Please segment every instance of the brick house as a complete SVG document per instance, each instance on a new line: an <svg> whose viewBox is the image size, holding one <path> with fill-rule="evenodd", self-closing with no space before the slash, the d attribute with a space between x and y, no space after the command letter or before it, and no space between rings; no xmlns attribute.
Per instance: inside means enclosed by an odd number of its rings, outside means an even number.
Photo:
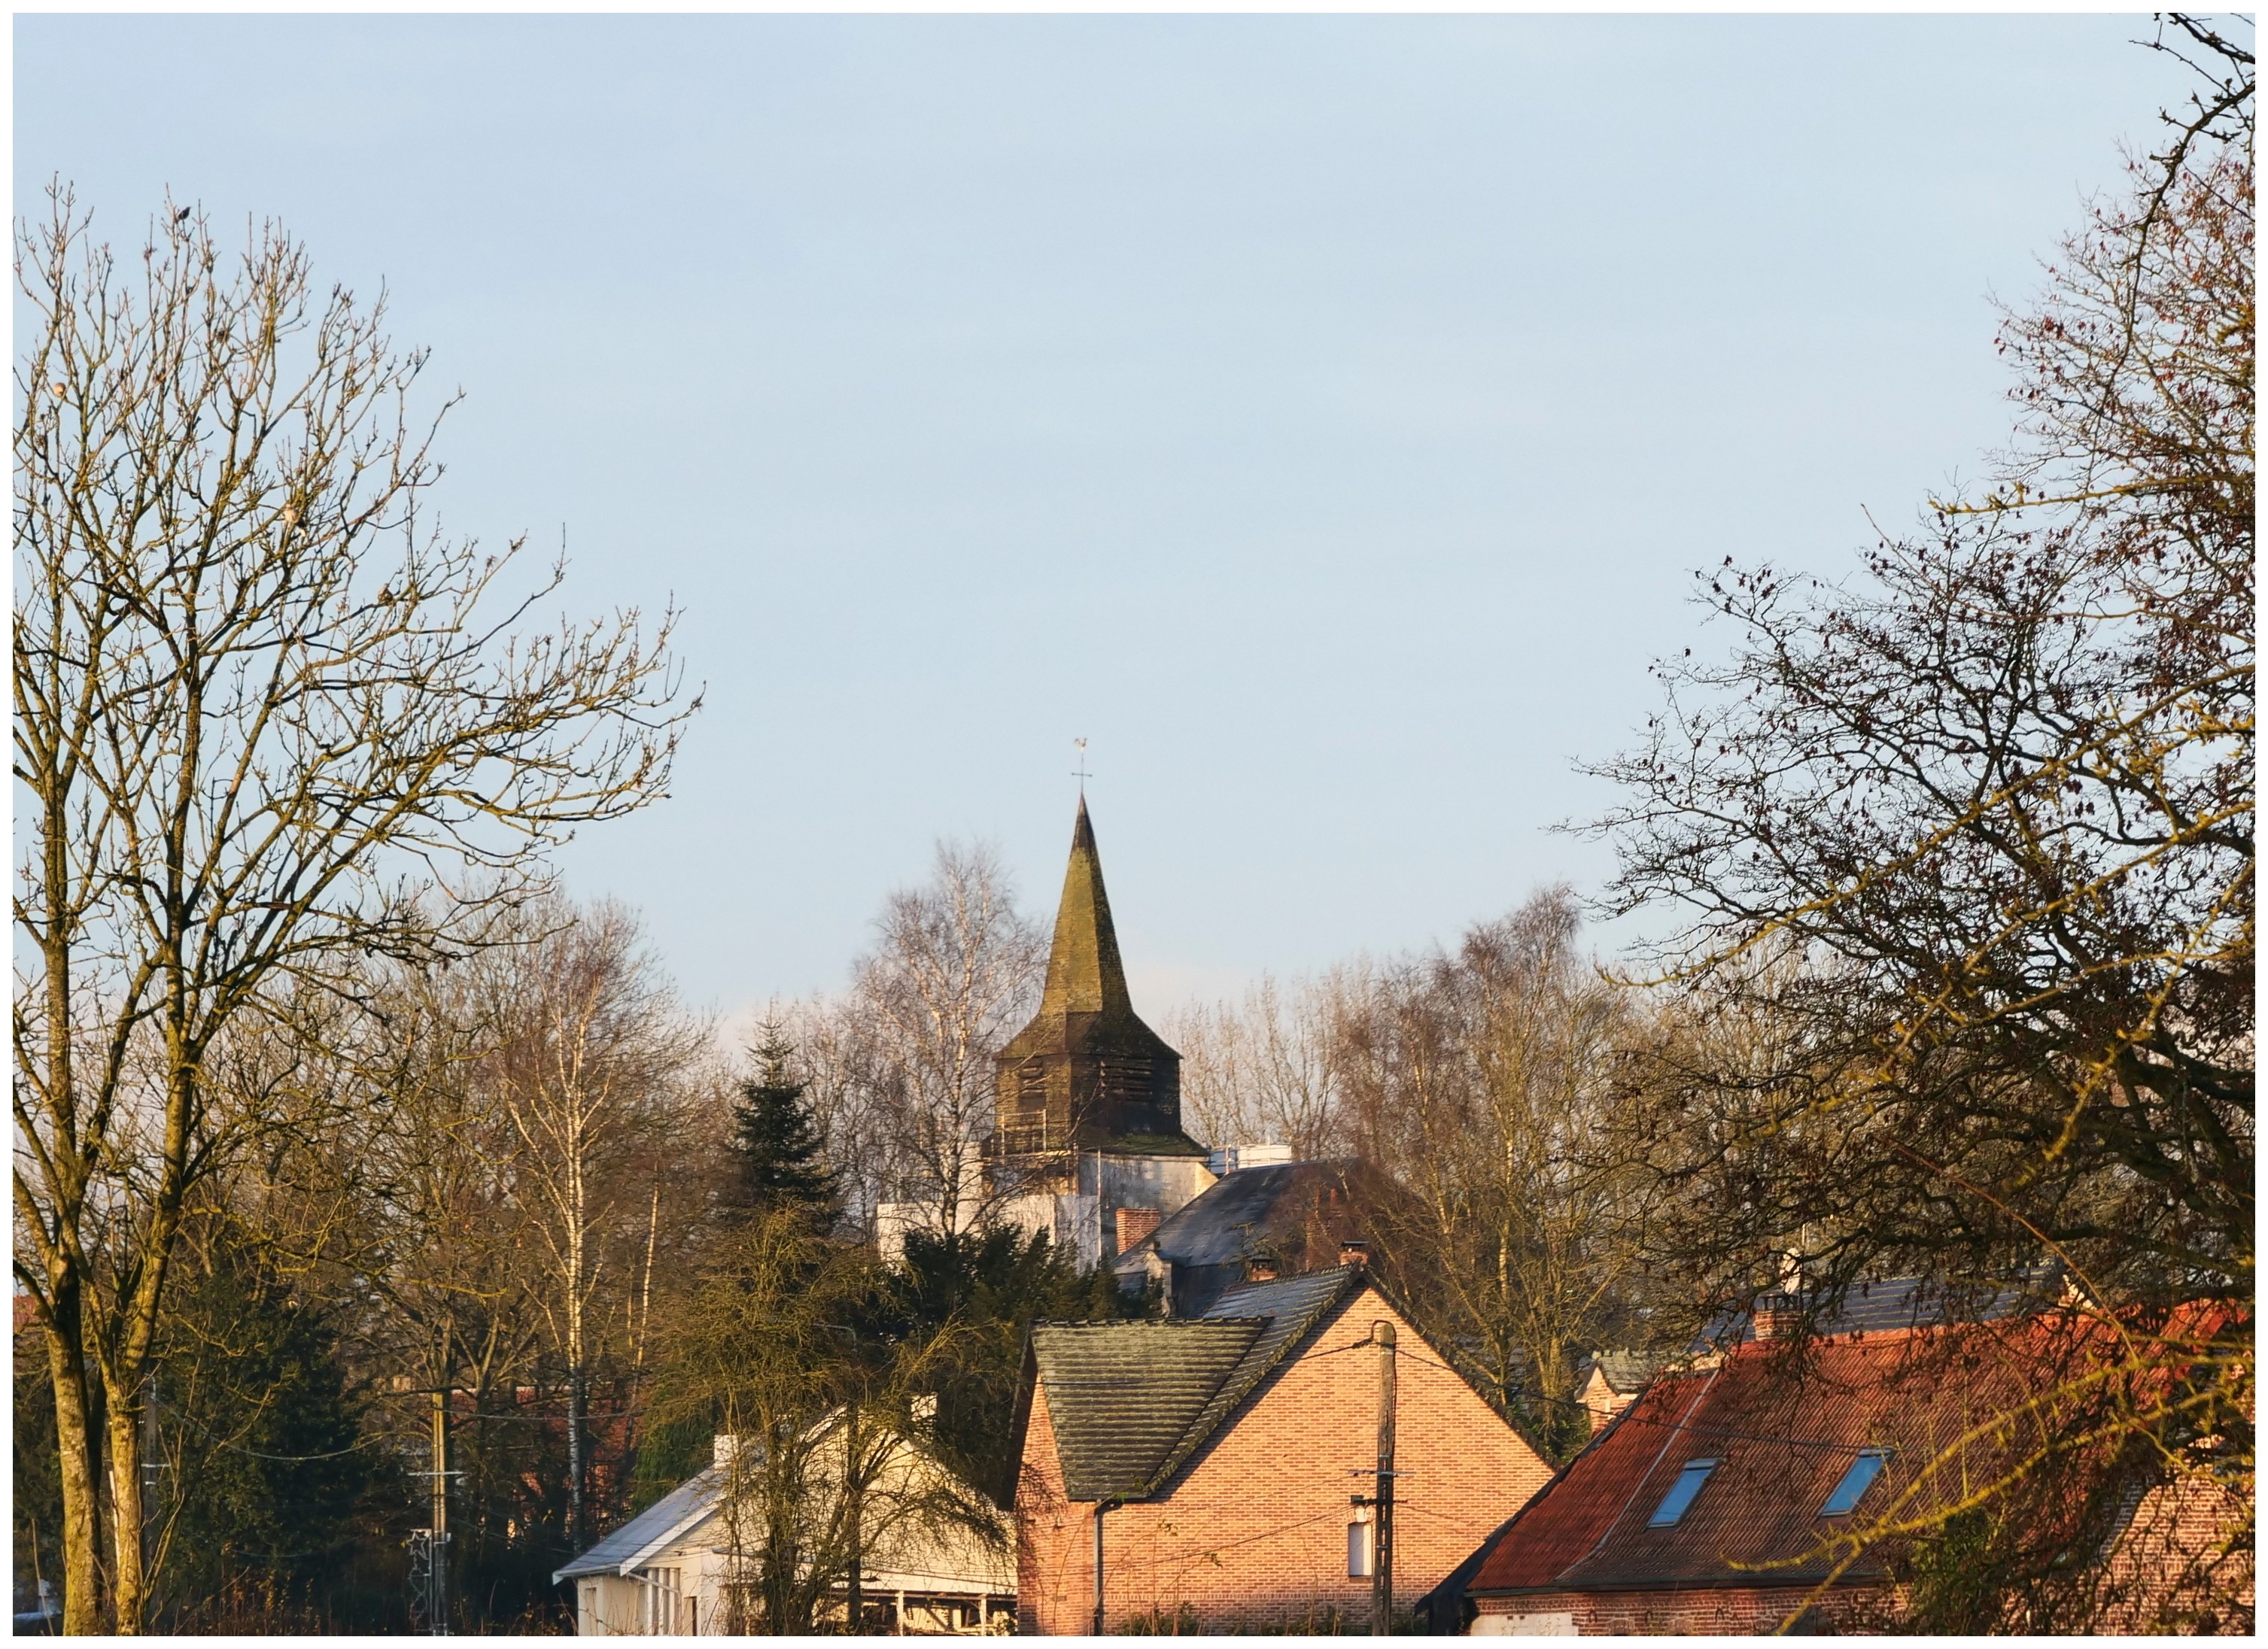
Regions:
<svg viewBox="0 0 2268 1649"><path fill-rule="evenodd" d="M1085 1634L1094 1628L1099 1558L1106 1630L1158 1622L1185 1631L1359 1628L1368 1620L1372 1581L1366 1578L1369 1514L1349 1503L1373 1491L1381 1386L1373 1325L1388 1323L1397 1334L1395 1594L1412 1600L1438 1582L1551 1476L1548 1465L1518 1426L1450 1366L1363 1264L1229 1289L1200 1315L1152 1321L1035 1324L1028 1343L1016 1418L1019 1630L1037 1634Z"/></svg>
<svg viewBox="0 0 2268 1649"><path fill-rule="evenodd" d="M1593 1353L1580 1371L1576 1399L1587 1410L1594 1434L1603 1429L1610 1420L1628 1408L1660 1366L1660 1359L1638 1351L1611 1349Z"/></svg>
<svg viewBox="0 0 2268 1649"><path fill-rule="evenodd" d="M1909 1597L1899 1561L1912 1550L1895 1538L1852 1539L1889 1513L1926 1513L2080 1425L2083 1406L2117 1380L2146 1400L2150 1383L2180 1376L2164 1359L2138 1365L2102 1318L2054 1308L1986 1321L1831 1334L1800 1343L1776 1339L1769 1315L1729 1351L1665 1372L1478 1552L1460 1579L1473 1634L1695 1634L1896 1631ZM2094 1623L2132 1630L2249 1631L2252 1606L2249 1500L2214 1474L2208 1450L2201 1466L2178 1476L2080 1460L2081 1473L2034 1525L2072 1553L2068 1582L2095 1600Z"/></svg>

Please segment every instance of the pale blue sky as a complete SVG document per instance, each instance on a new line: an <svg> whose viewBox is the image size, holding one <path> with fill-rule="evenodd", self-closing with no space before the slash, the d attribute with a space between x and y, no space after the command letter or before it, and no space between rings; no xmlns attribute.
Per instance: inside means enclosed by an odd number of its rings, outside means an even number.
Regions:
<svg viewBox="0 0 2268 1649"><path fill-rule="evenodd" d="M61 172L114 238L130 242L166 186L230 224L272 214L309 244L322 277L391 290L396 338L432 347L431 382L468 392L445 438L446 518L485 540L569 531L576 605L681 603L682 659L709 690L669 801L570 850L573 887L637 904L689 997L723 1010L840 983L886 890L921 876L939 835L996 839L1036 910L1051 907L1071 825L1072 736L1092 739L1090 798L1140 1004L1446 938L1555 877L1595 887L1606 852L1548 829L1604 799L1569 763L1616 749L1655 703L1649 657L1719 644L1685 600L1689 571L1735 555L1847 570L1873 512L1896 524L2006 431L1989 296L2031 291L2043 254L2180 88L2173 65L2133 46L2146 18L307 18L19 17L16 21L15 210Z"/></svg>

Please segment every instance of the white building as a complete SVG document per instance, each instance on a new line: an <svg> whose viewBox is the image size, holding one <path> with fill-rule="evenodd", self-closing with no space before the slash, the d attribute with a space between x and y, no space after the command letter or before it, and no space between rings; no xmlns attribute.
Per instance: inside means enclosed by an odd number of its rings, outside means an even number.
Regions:
<svg viewBox="0 0 2268 1649"><path fill-rule="evenodd" d="M711 1464L554 1574L555 1584L574 1581L578 1635L733 1635L739 1631L733 1532L725 1498L734 1439L719 1436ZM915 1530L902 1526L881 1532L867 1552L861 1579L870 1633L878 1610L887 1611L887 1631L895 1635L1005 1634L1014 1630L1015 1564L1013 1550L970 1529ZM910 1478L943 1471L908 1448L892 1466ZM840 1625L847 1616L847 1586L838 1585L822 1612Z"/></svg>

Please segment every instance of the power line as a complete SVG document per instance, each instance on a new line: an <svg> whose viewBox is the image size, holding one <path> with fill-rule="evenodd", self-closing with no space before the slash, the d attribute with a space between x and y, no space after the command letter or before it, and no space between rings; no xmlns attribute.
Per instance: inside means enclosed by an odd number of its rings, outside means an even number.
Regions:
<svg viewBox="0 0 2268 1649"><path fill-rule="evenodd" d="M1198 1561L1216 1556L1220 1552L1278 1536L1324 1520L1341 1516L1341 1508L1334 1507L1322 1513L1236 1541L1193 1550L1188 1552L1133 1563L1118 1563L1111 1565L1116 1570L1163 1566L1170 1564Z"/></svg>
<svg viewBox="0 0 2268 1649"><path fill-rule="evenodd" d="M253 1449L221 1438L190 1415L159 1399L152 1398L157 1406L199 1431L217 1447L264 1460L284 1463L304 1463L339 1458L386 1442L387 1439L379 1435L366 1437L346 1448L324 1454L303 1455L282 1455Z"/></svg>

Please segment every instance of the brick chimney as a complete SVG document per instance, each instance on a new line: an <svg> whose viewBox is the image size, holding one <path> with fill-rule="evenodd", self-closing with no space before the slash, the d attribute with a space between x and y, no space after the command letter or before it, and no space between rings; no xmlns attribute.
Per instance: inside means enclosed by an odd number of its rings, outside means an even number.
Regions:
<svg viewBox="0 0 2268 1649"><path fill-rule="evenodd" d="M1366 1266L1369 1260L1369 1242L1362 1240L1345 1240L1340 1245L1339 1263L1344 1266Z"/></svg>
<svg viewBox="0 0 2268 1649"><path fill-rule="evenodd" d="M1248 1258L1246 1269L1248 1282L1270 1282L1279 1279L1279 1266L1277 1258L1271 1255L1255 1255Z"/></svg>
<svg viewBox="0 0 2268 1649"><path fill-rule="evenodd" d="M1152 1208L1123 1207L1116 1211L1117 1253L1125 1255L1152 1234L1161 1222L1161 1211Z"/></svg>
<svg viewBox="0 0 2268 1649"><path fill-rule="evenodd" d="M1801 1320L1803 1299L1800 1294L1784 1291L1775 1291L1757 1296L1752 1310L1752 1331L1756 1340L1764 1341L1785 1338L1793 1332Z"/></svg>

